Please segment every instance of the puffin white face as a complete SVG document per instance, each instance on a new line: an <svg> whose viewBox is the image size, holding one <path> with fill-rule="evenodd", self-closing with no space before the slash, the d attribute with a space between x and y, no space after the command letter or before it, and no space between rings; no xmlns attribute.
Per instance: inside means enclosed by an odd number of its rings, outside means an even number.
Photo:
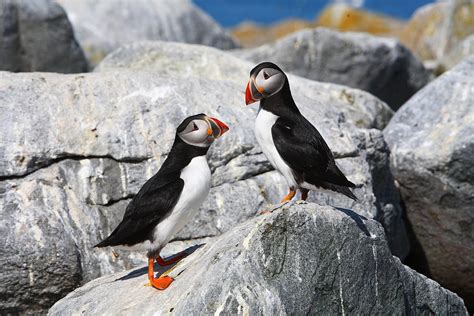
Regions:
<svg viewBox="0 0 474 316"><path fill-rule="evenodd" d="M203 147L209 147L215 139L219 138L223 134L229 129L225 124L215 118L209 117L203 114L190 117L184 120L178 128L178 136L186 143L194 146Z"/></svg>
<svg viewBox="0 0 474 316"><path fill-rule="evenodd" d="M257 101L271 96L277 93L281 90L285 83L286 77L284 73L278 69L267 67L259 70L256 74L252 74L246 88L246 104L248 105Z"/></svg>

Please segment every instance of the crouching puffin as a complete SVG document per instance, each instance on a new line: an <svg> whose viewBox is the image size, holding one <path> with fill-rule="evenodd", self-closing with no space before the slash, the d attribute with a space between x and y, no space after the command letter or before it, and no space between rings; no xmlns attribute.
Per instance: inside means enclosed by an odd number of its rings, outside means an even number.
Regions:
<svg viewBox="0 0 474 316"><path fill-rule="evenodd" d="M206 157L207 151L212 143L229 129L225 124L215 118L209 117L204 114L199 114L187 118L178 126L174 143L167 158L158 172L147 181L128 205L121 223L115 229L110 236L94 247L100 247L113 246L118 249L123 249L139 251L147 251L148 263L148 277L152 286L161 290L166 289L174 280L168 276L161 276L155 279L153 267L155 261L162 266L170 265L182 259L186 255L182 253L169 260L163 260L160 255L160 251L179 230L193 217L208 194L211 182L211 174Z"/></svg>
<svg viewBox="0 0 474 316"><path fill-rule="evenodd" d="M287 76L277 65L269 62L262 62L250 71L250 79L246 88L245 99L247 105L260 100L260 106L255 124L255 136L263 152L274 168L282 174L289 185L289 193L282 199L281 203L289 201L295 196L297 188L301 191L301 199L306 201L309 190L326 190L341 193L354 200L358 200L349 188L356 186L350 182L336 165L333 154L318 130L301 114L292 97Z"/></svg>

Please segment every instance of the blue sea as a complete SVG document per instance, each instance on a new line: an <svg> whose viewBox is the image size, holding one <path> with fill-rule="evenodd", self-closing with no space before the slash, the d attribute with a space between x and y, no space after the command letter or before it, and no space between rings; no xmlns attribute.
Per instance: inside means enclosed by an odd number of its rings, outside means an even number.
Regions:
<svg viewBox="0 0 474 316"><path fill-rule="evenodd" d="M409 19L413 12L419 7L434 1L422 0L400 0L396 1L390 0L334 0L330 1L326 0L257 0L192 0L196 4L209 14L222 25L225 27L232 27L244 21L251 21L259 24L266 25L289 18L299 18L307 20L313 20L326 5L333 3L346 3L359 8L381 13L401 19Z"/></svg>

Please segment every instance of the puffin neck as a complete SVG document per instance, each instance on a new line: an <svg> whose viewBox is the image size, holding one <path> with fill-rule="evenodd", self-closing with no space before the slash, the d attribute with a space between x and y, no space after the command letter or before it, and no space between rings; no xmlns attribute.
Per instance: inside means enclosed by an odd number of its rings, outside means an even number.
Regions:
<svg viewBox="0 0 474 316"><path fill-rule="evenodd" d="M284 113L289 111L295 114L301 114L295 103L293 99L287 78L285 83L281 90L277 93L267 98L262 99L260 102L261 107L265 110L273 113L279 116Z"/></svg>
<svg viewBox="0 0 474 316"><path fill-rule="evenodd" d="M174 143L171 150L170 151L169 155L173 154L171 153L175 153L180 156L179 157L189 161L194 157L206 155L208 151L210 146L204 147L194 146L189 144L185 142L176 134Z"/></svg>
<svg viewBox="0 0 474 316"><path fill-rule="evenodd" d="M187 144L176 134L175 140L171 149L160 170L158 173L170 173L179 172L186 166L190 163L193 158L206 155L209 147L199 147Z"/></svg>

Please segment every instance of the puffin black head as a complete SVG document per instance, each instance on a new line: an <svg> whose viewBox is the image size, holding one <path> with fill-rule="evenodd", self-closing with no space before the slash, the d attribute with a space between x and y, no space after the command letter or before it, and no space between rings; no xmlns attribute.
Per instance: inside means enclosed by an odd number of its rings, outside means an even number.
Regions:
<svg viewBox="0 0 474 316"><path fill-rule="evenodd" d="M208 116L204 114L197 114L184 119L177 129L177 136L187 144L199 147L209 147L213 141L221 136L229 130L228 126L219 120Z"/></svg>
<svg viewBox="0 0 474 316"><path fill-rule="evenodd" d="M279 92L283 87L287 79L285 74L278 66L273 63L269 62L263 62L258 65L251 70L250 75L250 79L247 85L246 90L246 104L248 105L264 98L267 98Z"/></svg>

